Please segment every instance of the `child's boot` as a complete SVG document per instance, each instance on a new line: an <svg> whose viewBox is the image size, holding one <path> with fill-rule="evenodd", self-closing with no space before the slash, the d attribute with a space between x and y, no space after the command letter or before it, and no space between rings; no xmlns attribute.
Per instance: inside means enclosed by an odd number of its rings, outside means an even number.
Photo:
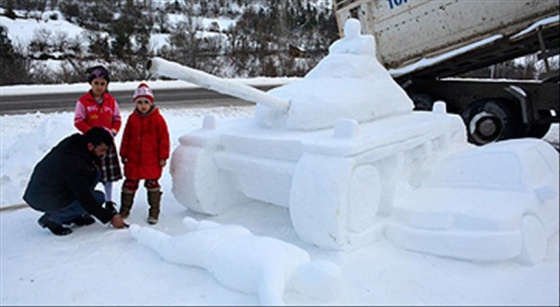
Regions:
<svg viewBox="0 0 560 307"><path fill-rule="evenodd" d="M154 225L152 224L157 224L160 210L161 197L162 193L160 189L156 189L152 189L148 190L148 202L150 206L149 212L148 223Z"/></svg>
<svg viewBox="0 0 560 307"><path fill-rule="evenodd" d="M122 218L126 218L129 216L131 208L132 208L135 192L130 190L126 189L123 188L121 194L121 205L120 209L119 214Z"/></svg>

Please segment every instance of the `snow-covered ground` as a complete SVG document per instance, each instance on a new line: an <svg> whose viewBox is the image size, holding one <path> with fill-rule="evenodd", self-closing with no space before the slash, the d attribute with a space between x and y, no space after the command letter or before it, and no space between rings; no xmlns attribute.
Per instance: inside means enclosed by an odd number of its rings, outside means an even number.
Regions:
<svg viewBox="0 0 560 307"><path fill-rule="evenodd" d="M17 210L4 210L0 213L1 235L1 257L0 304L5 305L254 305L260 303L256 296L228 289L218 282L206 271L199 268L172 264L164 261L154 252L135 241L127 230L114 230L98 223L84 228L77 228L69 237L56 237L36 224L39 213L26 208ZM154 228L170 234L182 233L181 220L188 215L198 220L210 220L225 224L237 224L246 227L256 235L273 237L293 244L306 250L314 260L327 259L339 265L342 272L342 290L336 300L327 303L288 293L284 300L289 304L394 305L559 305L559 233L551 238L545 259L536 266L526 267L514 261L492 262L475 262L454 260L406 251L383 239L354 252L336 252L320 249L302 242L293 229L287 209L253 201L213 218L193 213L177 202L171 192L171 178L166 167L162 181L164 194L160 223ZM76 131L72 124L73 114L69 112L43 114L7 115L1 116L1 207L22 203L21 196L33 166L59 140ZM169 125L173 148L177 148L179 136L199 127L205 115L213 114L220 119L252 117L255 107L222 107L207 109L163 109L163 113ZM129 222L144 226L148 208L144 191L140 189ZM544 139L558 143L558 124L554 126ZM114 195L120 195L120 181L115 188ZM124 112L125 121L129 112Z"/></svg>
<svg viewBox="0 0 560 307"><path fill-rule="evenodd" d="M197 267L172 264L163 260L156 252L138 243L128 230L115 230L99 224L77 229L69 237L55 237L36 223L40 213L27 208L12 210L7 209L22 202L21 197L33 167L50 148L64 137L75 132L72 112L46 113L1 116L0 203L4 210L0 213L1 241L0 304L5 305L255 305L263 302L256 295L227 288L207 271ZM371 244L352 251L338 252L318 248L302 241L294 230L288 209L254 201L249 201L217 217L210 217L189 211L173 197L171 190L172 180L167 166L161 181L164 193L160 223L152 229L176 236L184 232L181 222L186 216L198 220L241 225L257 236L267 236L298 247L309 254L311 260L328 260L339 266L341 274L340 292L331 301L319 300L288 292L284 297L285 303L293 305L313 304L340 305L558 305L559 238L557 233L551 237L543 261L534 266L523 266L514 261L490 262L462 261L405 251L382 238ZM252 117L256 107L223 107L207 109L162 109L169 126L173 149L177 148L179 137L200 127L205 116L212 114L219 120ZM148 209L143 188L137 195L129 223L144 226ZM22 93L38 93L45 86L26 86L14 90ZM558 144L558 124L554 126L544 139ZM248 272L223 269L229 277L240 278ZM178 247L176 252L187 257L201 253ZM127 120L130 108L129 102L120 102L123 109L123 121ZM132 93L135 84L111 84L111 88L130 89ZM48 87L49 91L69 91L69 85L61 85ZM305 190L313 189L315 182L300 182ZM254 251L238 247L236 255ZM282 261L286 256L280 253L272 261ZM0 88L1 93L14 91L13 87ZM152 82L159 89L171 85ZM114 190L114 195L120 195L119 181ZM258 85L259 81L253 80L252 84ZM120 133L115 142L120 143ZM209 265L218 265L218 260Z"/></svg>
<svg viewBox="0 0 560 307"><path fill-rule="evenodd" d="M215 217L198 214L180 204L171 191L172 181L168 165L161 180L164 194L160 222L155 226L147 226L146 220L148 209L144 188L139 189L128 223L135 225L128 230L115 230L97 223L88 227L76 228L71 236L57 237L36 224L40 213L27 208L9 209L23 202L21 198L34 165L61 139L75 132L72 112L1 116L0 203L3 209L0 213L1 244L0 305L256 305L263 302L263 298L233 288L254 288L247 276L254 276L254 260L268 262L269 268L286 263L289 257L283 250L300 250L312 260L328 260L340 268L340 287L332 299L312 298L289 291L283 297L284 302L292 305L559 305L559 238L557 230L548 240L543 260L533 266L524 266L514 260L496 261L467 261L411 252L394 245L382 236L374 242L352 250L338 251L323 249L307 243L297 235L287 208L249 200ZM271 237L272 241L247 238L228 238L218 233L218 239L224 239L205 255L204 249L181 240L168 251L175 260L197 258L209 271L197 267L166 262L153 250L135 240L138 230L157 230L177 238L184 233L182 222L187 217L200 221L240 225L258 236ZM367 54L373 55L369 39L357 36L355 41L339 44L331 49L333 56L309 74L321 80L336 72L342 76L341 85L354 85L364 78L377 78L373 85L384 84L377 91L387 95L396 90L389 77ZM221 120L256 116L262 123L291 128L290 118L260 106L256 107L227 107L204 109L162 109L170 130L173 150L179 147L179 137L200 127L204 116L210 114ZM295 115L311 120L316 129L330 125L336 116L330 119L327 107L312 113L297 108L316 108L311 102L325 102L334 107L340 101L359 102L340 110L346 116L367 122L371 119L359 111L373 106L356 90L356 99L344 100L339 91L332 93L319 87L326 82L302 83L275 92L279 97L286 98L295 93L324 93L311 99L292 100ZM358 131L348 124L340 129L338 136L351 137L343 140L349 149L363 140L372 140L371 134L383 137L384 126L379 125L356 138ZM316 180L295 181L300 190L316 194ZM555 124L545 139L558 145L559 126ZM370 189L362 184L350 195L358 201ZM37 87L18 87L19 92L37 93ZM409 98L395 96L386 102L398 104ZM242 283L227 288L220 275L231 281ZM337 64L354 64L352 69L339 71ZM422 121L407 121L403 127L413 127ZM483 224L484 219L474 219L468 226ZM397 111L416 119L404 107ZM353 62L348 63L346 53L355 54ZM218 252L216 246L224 249L223 241L229 254ZM114 190L118 203L119 181ZM335 195L332 190L324 189L325 195ZM365 77L355 75L361 69L366 73ZM506 168L500 178L507 177L510 173ZM123 109L128 109L128 102L120 102ZM207 244L212 237L206 237L200 244ZM129 111L124 111L123 121L127 120ZM414 159L407 166L416 168ZM129 85L110 84L112 88ZM120 133L115 140L118 145L121 140ZM274 284L276 280L267 278L267 282ZM252 132L260 131L252 124ZM399 128L396 121L390 128ZM1 94L10 88L0 88ZM476 201L484 200L475 194Z"/></svg>

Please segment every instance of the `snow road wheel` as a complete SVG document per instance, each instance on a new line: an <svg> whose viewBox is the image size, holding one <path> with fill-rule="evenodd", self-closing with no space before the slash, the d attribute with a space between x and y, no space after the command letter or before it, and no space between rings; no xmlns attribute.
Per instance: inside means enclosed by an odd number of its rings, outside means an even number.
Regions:
<svg viewBox="0 0 560 307"><path fill-rule="evenodd" d="M356 165L353 158L332 157L310 154L302 157L295 171L290 198L290 214L293 225L299 237L306 242L317 245L323 248L339 250L352 248L370 243L377 239L380 234L379 229L375 224L374 219L380 206L381 180L377 169L371 165ZM313 189L304 188L306 185L300 182L313 182Z"/></svg>
<svg viewBox="0 0 560 307"><path fill-rule="evenodd" d="M525 265L534 265L542 261L545 255L548 241L545 230L541 222L536 217L529 215L525 215L521 221L521 230L522 246L521 253L518 258L521 263Z"/></svg>
<svg viewBox="0 0 560 307"><path fill-rule="evenodd" d="M180 145L173 152L170 165L170 171L172 179L172 192L175 198L180 203L190 210L200 213L211 215L217 215L221 214L245 199L241 192L237 191L233 182L233 178L218 168L213 160L216 153L222 150L219 142L219 138L215 135L210 137L208 131L195 132L183 136L179 138Z"/></svg>
<svg viewBox="0 0 560 307"><path fill-rule="evenodd" d="M461 114L467 129L469 142L478 145L482 145L504 139L514 138L519 136L519 128L521 121L520 115L513 111L511 107L507 105L507 102L498 100L482 100L469 105Z"/></svg>
<svg viewBox="0 0 560 307"><path fill-rule="evenodd" d="M380 177L377 170L373 166L367 165L363 165L354 169L350 184L347 198L348 212L346 224L349 231L359 233L366 230L373 225L373 220L376 215L380 205L381 183Z"/></svg>

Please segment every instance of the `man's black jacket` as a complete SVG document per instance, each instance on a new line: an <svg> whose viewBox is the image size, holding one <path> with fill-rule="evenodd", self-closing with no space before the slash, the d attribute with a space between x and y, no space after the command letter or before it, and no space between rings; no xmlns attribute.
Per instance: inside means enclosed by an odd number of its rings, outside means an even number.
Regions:
<svg viewBox="0 0 560 307"><path fill-rule="evenodd" d="M96 156L88 150L83 135L75 134L64 139L49 152L35 167L23 197L30 207L43 212L55 211L64 208L77 199L85 210L104 223L110 222L114 214L97 203L92 193L97 177Z"/></svg>

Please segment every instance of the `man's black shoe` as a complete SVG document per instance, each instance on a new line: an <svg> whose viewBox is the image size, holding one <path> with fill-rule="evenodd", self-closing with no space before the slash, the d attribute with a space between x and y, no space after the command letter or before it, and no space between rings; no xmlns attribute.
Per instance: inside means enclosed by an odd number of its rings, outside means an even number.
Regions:
<svg viewBox="0 0 560 307"><path fill-rule="evenodd" d="M72 223L78 226L86 226L95 223L95 221L91 216L87 215L82 215L68 222L68 224L72 224Z"/></svg>
<svg viewBox="0 0 560 307"><path fill-rule="evenodd" d="M112 201L107 201L105 204L105 209L111 211L113 215L116 214L117 214L116 205L117 204Z"/></svg>
<svg viewBox="0 0 560 307"><path fill-rule="evenodd" d="M54 222L49 220L47 215L43 215L38 221L39 225L44 228L48 228L54 235L62 236L67 235L72 233L72 230L59 224L54 223Z"/></svg>

